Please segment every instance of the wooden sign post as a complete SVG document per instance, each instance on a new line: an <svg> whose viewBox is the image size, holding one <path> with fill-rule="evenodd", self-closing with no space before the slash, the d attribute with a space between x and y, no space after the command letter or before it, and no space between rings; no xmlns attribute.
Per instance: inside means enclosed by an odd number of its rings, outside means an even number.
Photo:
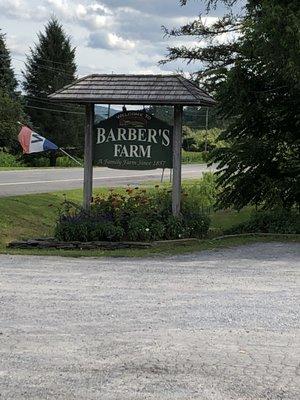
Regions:
<svg viewBox="0 0 300 400"><path fill-rule="evenodd" d="M92 194L93 164L93 144L94 104L139 105L151 105L155 106L162 105L174 106L173 149L173 177L172 200L172 212L174 216L180 215L181 191L181 153L182 131L182 116L183 106L201 106L210 107L216 104L215 100L208 94L199 88L197 84L179 75L136 75L114 74L93 74L79 79L50 95L49 100L75 104L86 104L85 148L84 155L84 196L83 205L85 210L89 211L91 206ZM138 158L148 158L149 150L141 144L129 144L129 154L126 147L114 147L117 154L120 150L120 155L126 155L139 154ZM132 160L133 164L147 167L147 160L142 160L138 163ZM155 150L153 145L157 158L157 162L166 160L163 156L159 161L159 147ZM142 131L139 137L144 137ZM164 168L163 162L160 168Z"/></svg>
<svg viewBox="0 0 300 400"><path fill-rule="evenodd" d="M182 135L182 116L183 108L180 104L179 105L174 106L174 110L173 147L172 150L173 176L172 197L172 214L177 217L180 213L181 193L181 157ZM83 206L86 211L90 210L92 198L93 166L93 162L95 146L94 133L94 104L87 104L86 107L85 152L84 159L84 197ZM135 167L132 169L142 169L139 167ZM167 126L161 121L163 127ZM154 133L155 129L152 129L152 135ZM149 169L153 169L153 165ZM110 133L111 136L114 133ZM147 168L141 168L146 170Z"/></svg>
<svg viewBox="0 0 300 400"><path fill-rule="evenodd" d="M84 178L83 193L84 191L83 200L83 207L86 211L90 210L92 198L93 180L93 166L92 162L93 158L93 138L94 116L94 104L88 103L90 104L86 104L85 121L85 137L84 160Z"/></svg>
<svg viewBox="0 0 300 400"><path fill-rule="evenodd" d="M173 140L173 175L172 198L172 214L177 217L180 213L181 195L181 158L182 136L182 117L183 107L180 105L174 105L174 117Z"/></svg>

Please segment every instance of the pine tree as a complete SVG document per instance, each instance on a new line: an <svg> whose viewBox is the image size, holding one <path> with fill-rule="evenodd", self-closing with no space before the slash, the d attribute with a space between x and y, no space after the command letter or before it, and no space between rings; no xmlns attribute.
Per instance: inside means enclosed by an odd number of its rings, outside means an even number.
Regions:
<svg viewBox="0 0 300 400"><path fill-rule="evenodd" d="M266 207L280 206L289 208L299 203L300 150L299 133L299 82L300 75L299 60L299 31L300 11L298 2L294 0L281 1L277 0L248 0L242 13L235 15L231 12L209 27L205 26L200 19L179 29L168 32L171 36L178 35L191 37L195 35L201 40L207 39L207 45L191 49L187 47L169 48L169 59L184 59L188 61L199 60L204 67L197 73L197 79L213 91L218 101L220 115L230 121L228 126L221 135L221 140L225 140L231 146L214 150L213 161L219 163L218 182L222 190L219 205L223 207L234 206L239 209L248 204L262 205ZM215 39L222 33L226 33L232 36L227 42L219 42Z"/></svg>
<svg viewBox="0 0 300 400"><path fill-rule="evenodd" d="M81 107L62 104L51 103L47 98L48 95L70 83L76 79L75 48L72 48L70 37L66 35L61 24L55 18L51 18L45 27L45 33L38 33L38 42L27 57L26 68L23 73L25 80L23 86L26 93L26 101L33 126L36 130L61 147L83 147L83 125L84 115L78 115L82 113ZM60 111L51 111L51 109ZM52 157L52 166L54 161Z"/></svg>
<svg viewBox="0 0 300 400"><path fill-rule="evenodd" d="M14 72L11 66L11 59L9 51L6 45L5 35L0 31L0 88L11 94L15 94L18 84L18 83L15 77Z"/></svg>
<svg viewBox="0 0 300 400"><path fill-rule="evenodd" d="M15 77L11 64L11 60L10 53L6 45L5 35L0 32L0 147L9 150L12 148L17 140L17 134L19 130L18 121L24 120L24 114L21 102L20 95L17 91L18 82Z"/></svg>

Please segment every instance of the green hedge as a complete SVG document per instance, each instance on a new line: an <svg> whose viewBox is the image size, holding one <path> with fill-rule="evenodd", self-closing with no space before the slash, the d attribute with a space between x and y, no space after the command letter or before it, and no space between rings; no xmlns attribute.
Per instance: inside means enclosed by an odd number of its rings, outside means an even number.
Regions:
<svg viewBox="0 0 300 400"><path fill-rule="evenodd" d="M20 167L25 165L20 161L19 160L17 156L1 151L0 152L0 167Z"/></svg>
<svg viewBox="0 0 300 400"><path fill-rule="evenodd" d="M251 233L271 233L294 234L300 234L300 214L295 210L276 209L274 210L263 210L254 212L250 217L248 221L236 225L231 228L226 230L224 233L228 234Z"/></svg>
<svg viewBox="0 0 300 400"><path fill-rule="evenodd" d="M182 197L182 213L179 218L172 215L171 204L171 190L167 187L146 190L137 188L129 188L125 190L111 190L108 195L96 196L88 214L82 210L66 202L58 220L55 231L55 235L59 240L68 241L100 241L104 240L115 241L123 240L134 241L147 241L196 237L203 237L207 235L210 224L209 212L215 201L214 177L207 173L204 179L183 188Z"/></svg>
<svg viewBox="0 0 300 400"><path fill-rule="evenodd" d="M182 150L182 163L186 164L201 163L205 163L205 155L203 152L189 151Z"/></svg>

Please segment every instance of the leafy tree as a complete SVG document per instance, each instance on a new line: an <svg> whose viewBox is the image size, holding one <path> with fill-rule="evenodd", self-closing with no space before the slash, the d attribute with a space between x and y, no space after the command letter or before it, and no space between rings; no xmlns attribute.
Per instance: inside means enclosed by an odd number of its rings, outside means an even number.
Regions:
<svg viewBox="0 0 300 400"><path fill-rule="evenodd" d="M171 36L189 36L207 40L206 45L193 48L186 46L169 49L169 59L184 59L188 61L199 60L204 67L196 74L197 79L214 92L219 104L219 112L222 117L229 119L230 123L221 135L221 139L226 141L230 146L214 150L212 161L219 163L218 182L222 189L219 205L223 207L234 206L239 209L247 204L261 204L265 207L283 206L288 208L299 203L300 150L299 135L299 82L300 75L299 60L299 28L300 14L299 3L294 0L287 0L283 2L279 0L248 0L244 9L237 15L230 11L215 23L208 27L199 19L179 29L168 32ZM227 42L217 40L224 32L229 37ZM216 5L217 1L207 1L208 6ZM223 3L242 3L238 1L223 1Z"/></svg>
<svg viewBox="0 0 300 400"><path fill-rule="evenodd" d="M183 110L183 124L188 127L192 129L202 129L206 127L206 108L201 108L193 106L186 106ZM168 124L173 125L174 111L172 106L157 106L149 106L148 111L158 118L168 123ZM208 117L208 128L220 127L224 125L223 121L219 120L216 114L215 109L210 109Z"/></svg>
<svg viewBox="0 0 300 400"><path fill-rule="evenodd" d="M211 92L215 92L218 85L226 79L228 70L233 66L239 57L241 28L248 17L241 9L238 13L233 13L231 9L233 5L243 4L244 0L205 0L206 8L207 12L216 7L219 3L225 5L227 12L210 25L206 23L206 19L201 15L195 20L179 28L168 29L163 27L166 36L173 37L184 37L186 41L199 42L198 46L188 44L174 47L168 47L168 51L167 58L159 63L163 64L179 59L185 61L189 64L193 62L194 64L202 66L196 70L192 77L205 89ZM180 4L184 5L190 0L180 0ZM220 39L220 35L226 35L226 41ZM255 3L260 3L256 0L249 0Z"/></svg>
<svg viewBox="0 0 300 400"><path fill-rule="evenodd" d="M62 147L83 146L83 124L84 116L79 114L83 113L79 106L72 106L65 104L61 104L51 103L47 98L48 95L68 84L76 79L75 48L72 48L70 38L64 31L62 26L55 18L51 18L45 27L45 33L38 33L38 42L27 57L26 68L23 74L25 79L23 87L26 92L26 101L28 109L34 128L53 142ZM52 157L52 165L55 163Z"/></svg>
<svg viewBox="0 0 300 400"><path fill-rule="evenodd" d="M17 139L17 136L19 129L18 121L23 121L25 116L24 115L23 109L19 92L17 90L18 83L15 77L11 64L11 60L10 53L6 45L5 35L0 32L0 147L9 150L13 147Z"/></svg>
<svg viewBox="0 0 300 400"><path fill-rule="evenodd" d="M173 125L174 112L172 106L160 106L152 105L148 107L148 112L152 114L157 118L162 120L171 125Z"/></svg>
<svg viewBox="0 0 300 400"><path fill-rule="evenodd" d="M183 123L192 129L206 129L206 125L208 129L218 128L222 128L226 125L227 121L218 117L216 108L197 107L193 106L184 107L183 118Z"/></svg>

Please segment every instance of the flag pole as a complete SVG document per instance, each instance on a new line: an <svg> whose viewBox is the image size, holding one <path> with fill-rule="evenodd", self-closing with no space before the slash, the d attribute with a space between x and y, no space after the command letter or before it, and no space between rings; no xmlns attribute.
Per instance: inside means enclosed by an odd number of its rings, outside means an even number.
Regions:
<svg viewBox="0 0 300 400"><path fill-rule="evenodd" d="M165 168L163 168L162 171L161 179L161 183L163 183L164 174L165 170Z"/></svg>
<svg viewBox="0 0 300 400"><path fill-rule="evenodd" d="M82 167L83 167L83 164L81 163L68 153L60 147L57 149L60 150L62 152L75 162Z"/></svg>

